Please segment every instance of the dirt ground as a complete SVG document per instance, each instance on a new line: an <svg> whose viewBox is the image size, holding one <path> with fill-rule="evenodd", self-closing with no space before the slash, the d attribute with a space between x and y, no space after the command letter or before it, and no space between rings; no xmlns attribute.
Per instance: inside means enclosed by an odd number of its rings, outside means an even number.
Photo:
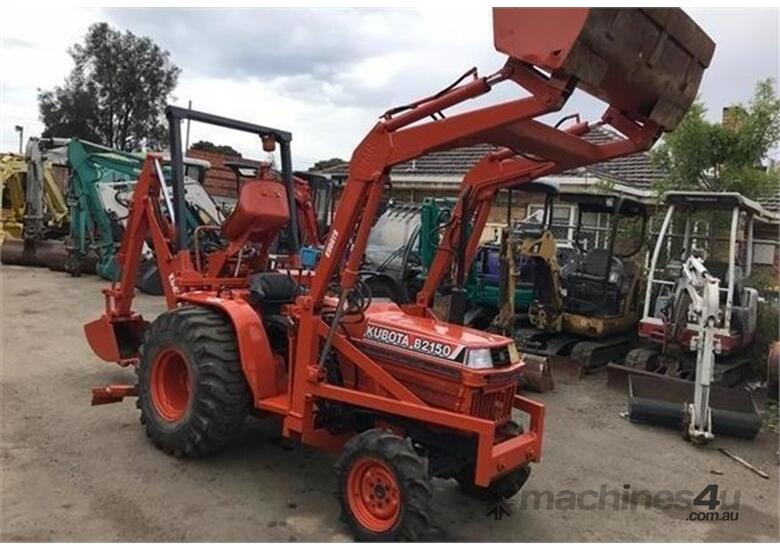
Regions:
<svg viewBox="0 0 780 550"><path fill-rule="evenodd" d="M339 518L331 456L280 441L274 421L251 420L227 452L201 460L176 460L156 450L142 434L134 401L90 408L90 386L132 380L132 374L93 356L83 336L81 325L101 314L103 281L91 276L75 279L43 269L2 266L2 362L0 370L2 421L0 436L0 541L346 541L350 535ZM497 521L488 506L462 496L453 481L436 481L435 520L447 540L481 541L778 541L778 435L763 430L754 442L719 437L710 447L698 448L684 442L674 430L630 424L619 415L625 408L625 395L606 390L603 376L595 375L575 384L559 384L554 392L538 396L547 406L544 456L522 493L508 502L506 516ZM707 506L684 509L669 505L670 494L687 491L688 498L717 483L721 509L734 504L727 520L689 521L689 512L707 510ZM763 479L717 451L717 447L727 448L770 474L771 480ZM141 295L137 307L149 320L162 310L162 299Z"/></svg>

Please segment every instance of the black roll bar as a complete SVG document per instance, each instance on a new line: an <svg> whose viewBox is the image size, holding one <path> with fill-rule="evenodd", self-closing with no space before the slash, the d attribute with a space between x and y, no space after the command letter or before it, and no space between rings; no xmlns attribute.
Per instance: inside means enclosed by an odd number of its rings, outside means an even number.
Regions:
<svg viewBox="0 0 780 550"><path fill-rule="evenodd" d="M169 105L165 112L169 125L169 141L173 181L173 201L176 214L176 237L178 250L186 250L189 246L186 224L179 221L186 219L186 209L181 131L181 120L189 120L253 134L261 138L270 136L280 145L281 155L282 180L286 190L290 214L291 250L297 252L300 246L293 182L292 163L290 143L293 137L290 132L215 115L190 109Z"/></svg>

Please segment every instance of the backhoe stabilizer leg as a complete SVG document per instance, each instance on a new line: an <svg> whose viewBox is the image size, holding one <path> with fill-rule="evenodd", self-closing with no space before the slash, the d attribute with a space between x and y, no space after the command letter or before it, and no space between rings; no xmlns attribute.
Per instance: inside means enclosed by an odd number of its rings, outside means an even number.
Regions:
<svg viewBox="0 0 780 550"><path fill-rule="evenodd" d="M111 385L92 388L92 398L91 405L93 406L120 402L126 397L138 397L138 388L134 385L127 385L113 384Z"/></svg>

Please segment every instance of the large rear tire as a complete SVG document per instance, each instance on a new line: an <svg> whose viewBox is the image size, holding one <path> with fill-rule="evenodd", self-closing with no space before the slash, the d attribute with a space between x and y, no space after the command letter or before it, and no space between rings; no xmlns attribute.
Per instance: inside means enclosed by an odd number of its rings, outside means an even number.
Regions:
<svg viewBox="0 0 780 550"><path fill-rule="evenodd" d="M416 453L409 440L380 429L372 429L358 435L349 441L336 465L339 483L339 497L343 516L357 541L416 541L426 539L431 534L430 519L433 493L425 460Z"/></svg>
<svg viewBox="0 0 780 550"><path fill-rule="evenodd" d="M248 411L250 400L250 392L241 368L234 328L230 320L217 311L204 308L186 306L164 313L153 322L146 332L137 369L139 392L137 404L141 411L141 422L145 427L147 437L159 448L177 457L205 456L222 449L242 423Z"/></svg>

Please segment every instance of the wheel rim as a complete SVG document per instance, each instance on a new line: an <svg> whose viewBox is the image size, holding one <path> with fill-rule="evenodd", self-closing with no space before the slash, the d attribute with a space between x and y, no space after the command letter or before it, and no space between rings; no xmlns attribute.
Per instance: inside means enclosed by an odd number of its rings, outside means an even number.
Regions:
<svg viewBox="0 0 780 550"><path fill-rule="evenodd" d="M400 512L400 489L394 472L386 463L379 459L371 457L362 457L355 462L349 472L347 483L348 504L355 517L365 529L375 532L385 532L392 528L397 522Z"/></svg>
<svg viewBox="0 0 780 550"><path fill-rule="evenodd" d="M152 403L158 415L163 419L169 422L174 422L180 420L188 409L191 391L191 385L187 363L185 357L177 350L169 347L158 354L153 365L151 375L151 397Z"/></svg>

